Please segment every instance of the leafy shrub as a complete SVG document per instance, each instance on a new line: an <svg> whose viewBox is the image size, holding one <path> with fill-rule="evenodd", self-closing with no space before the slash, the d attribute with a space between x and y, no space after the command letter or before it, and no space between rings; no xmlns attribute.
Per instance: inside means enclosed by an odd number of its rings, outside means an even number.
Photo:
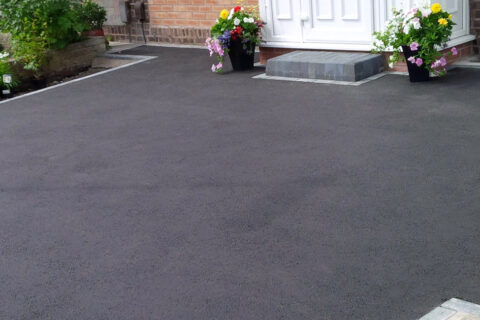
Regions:
<svg viewBox="0 0 480 320"><path fill-rule="evenodd" d="M85 0L78 8L78 20L83 22L87 26L88 30L98 30L103 28L103 24L105 23L106 19L107 12L103 7L96 3L90 0Z"/></svg>
<svg viewBox="0 0 480 320"><path fill-rule="evenodd" d="M25 69L39 71L47 61L48 51L52 49L63 49L71 43L82 40L82 32L89 30L94 26L102 25L105 20L106 13L103 8L89 0L85 1L75 0L0 0L0 31L11 34L11 49L13 57L24 65Z"/></svg>

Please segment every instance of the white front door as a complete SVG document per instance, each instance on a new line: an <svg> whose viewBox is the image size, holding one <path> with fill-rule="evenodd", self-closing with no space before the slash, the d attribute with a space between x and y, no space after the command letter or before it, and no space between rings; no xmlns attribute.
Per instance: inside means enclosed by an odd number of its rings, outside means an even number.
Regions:
<svg viewBox="0 0 480 320"><path fill-rule="evenodd" d="M263 39L267 41L267 46L278 46L317 49L351 50L370 51L373 40L372 32L384 29L386 20L391 17L391 12L393 8L408 10L428 0L259 0L261 16L267 23L263 32ZM451 40L460 39L465 42L474 38L472 35L469 39L469 0L431 0L431 2L439 2L444 9L452 13L453 19L457 24L454 28Z"/></svg>
<svg viewBox="0 0 480 320"><path fill-rule="evenodd" d="M293 42L302 42L302 34L301 13L300 0L264 0L268 9L265 13L267 16L267 23L264 31L266 34L266 38L270 41Z"/></svg>
<svg viewBox="0 0 480 320"><path fill-rule="evenodd" d="M310 42L341 43L358 44L370 44L374 30L374 9L372 0L301 0L302 7L303 33L303 42Z"/></svg>
<svg viewBox="0 0 480 320"><path fill-rule="evenodd" d="M265 11L267 15L266 38L270 41L314 43L316 42L333 43L370 43L373 30L373 0L266 0L266 6L269 10Z"/></svg>

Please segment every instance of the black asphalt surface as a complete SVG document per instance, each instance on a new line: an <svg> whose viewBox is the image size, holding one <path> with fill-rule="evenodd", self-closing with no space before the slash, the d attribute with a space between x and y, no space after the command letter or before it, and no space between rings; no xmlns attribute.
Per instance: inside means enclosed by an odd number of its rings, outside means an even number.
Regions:
<svg viewBox="0 0 480 320"><path fill-rule="evenodd" d="M129 51L133 54L157 55L157 59L0 105L0 319L16 319L336 319L417 319L449 298L456 297L480 304L480 70L458 69L444 79L411 85L405 76L391 75L358 87L351 87L250 79L263 70L217 75L210 72L211 61L206 50L143 47Z"/></svg>

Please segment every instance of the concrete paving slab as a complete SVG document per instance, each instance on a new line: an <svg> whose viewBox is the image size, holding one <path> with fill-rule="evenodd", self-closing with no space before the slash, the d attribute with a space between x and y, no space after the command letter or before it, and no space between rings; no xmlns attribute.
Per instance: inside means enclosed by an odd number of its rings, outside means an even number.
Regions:
<svg viewBox="0 0 480 320"><path fill-rule="evenodd" d="M460 299L453 298L442 304L442 307L448 308L454 310L460 311L474 315L479 316L480 316L480 305L465 301Z"/></svg>
<svg viewBox="0 0 480 320"><path fill-rule="evenodd" d="M143 45L141 44L134 43L114 42L109 42L109 47L111 48L106 52L111 54L115 53L119 53L124 51L129 50L140 47Z"/></svg>
<svg viewBox="0 0 480 320"><path fill-rule="evenodd" d="M429 313L418 320L444 320L451 319L456 313L457 315L457 311L442 307L437 307Z"/></svg>
<svg viewBox="0 0 480 320"><path fill-rule="evenodd" d="M480 320L480 305L461 300L462 299L452 298L433 310L429 313L418 320Z"/></svg>
<svg viewBox="0 0 480 320"><path fill-rule="evenodd" d="M130 63L133 61L126 59L121 59L109 57L104 57L100 56L95 58L92 64L92 68L96 68L107 69L113 68L125 65Z"/></svg>
<svg viewBox="0 0 480 320"><path fill-rule="evenodd" d="M478 316L467 313L461 312L457 312L455 315L448 319L449 320L480 320L480 317Z"/></svg>
<svg viewBox="0 0 480 320"><path fill-rule="evenodd" d="M388 74L398 74L396 73L381 72L382 73L357 81L353 82L349 81L345 81L327 80L318 79L298 78L288 77L270 76L266 74L262 74L251 77L254 79L272 80L281 81L287 81L300 82L320 84L328 84L348 86L359 86L378 79ZM409 74L404 74L407 75Z"/></svg>

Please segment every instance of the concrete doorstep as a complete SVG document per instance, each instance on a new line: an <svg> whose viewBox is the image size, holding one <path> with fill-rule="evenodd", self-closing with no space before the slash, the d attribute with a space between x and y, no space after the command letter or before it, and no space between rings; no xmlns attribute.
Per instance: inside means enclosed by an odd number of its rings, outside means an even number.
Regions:
<svg viewBox="0 0 480 320"><path fill-rule="evenodd" d="M329 80L355 82L371 77L384 71L385 69L385 61L383 55L365 53L339 52L294 51L290 53L268 60L266 70L266 76L300 78L322 80Z"/></svg>

